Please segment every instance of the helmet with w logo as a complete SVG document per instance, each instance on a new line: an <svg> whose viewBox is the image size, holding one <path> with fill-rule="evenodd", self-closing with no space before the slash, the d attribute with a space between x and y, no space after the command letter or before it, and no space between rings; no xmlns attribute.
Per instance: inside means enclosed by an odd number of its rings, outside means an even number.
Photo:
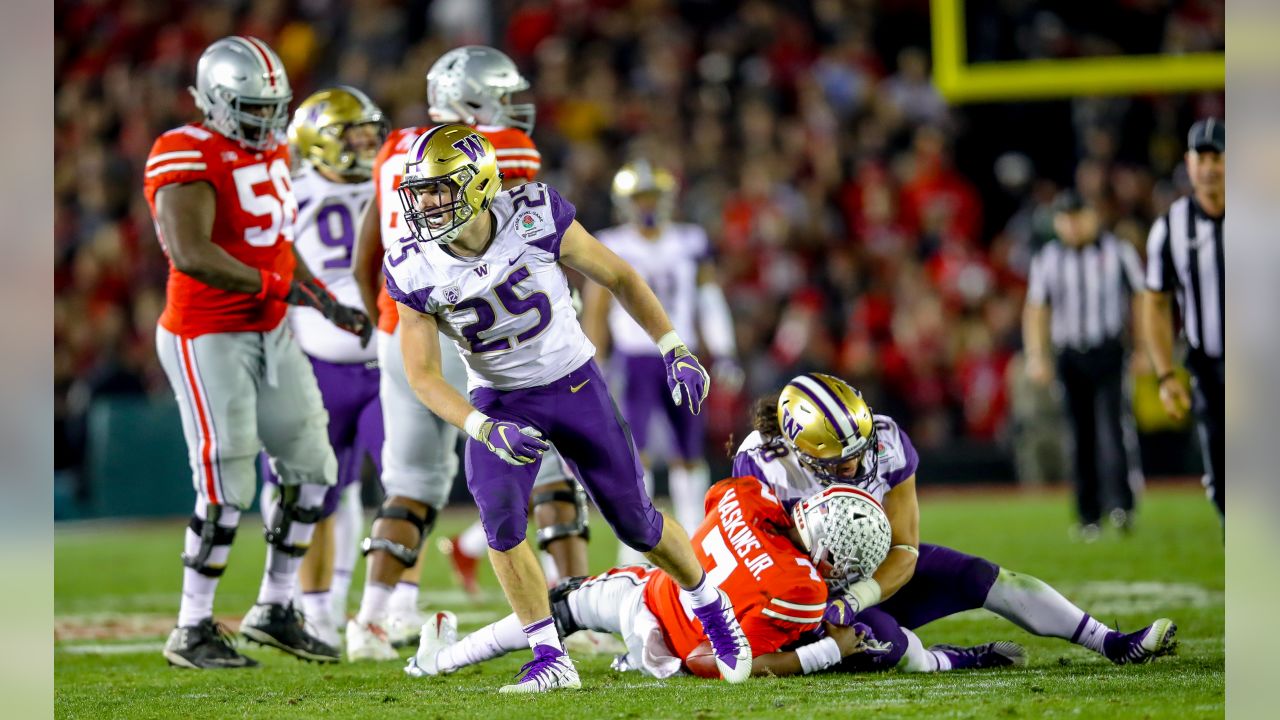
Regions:
<svg viewBox="0 0 1280 720"><path fill-rule="evenodd" d="M453 242L465 226L486 211L501 189L501 175L498 170L495 151L488 139L465 125L453 124L439 126L419 136L409 149L404 175L398 188L407 225L416 239L446 244Z"/></svg>
<svg viewBox="0 0 1280 720"><path fill-rule="evenodd" d="M827 374L810 373L793 378L780 393L777 408L777 418L783 441L805 467L825 484L834 483L862 484L875 478L878 470L878 445L873 413L859 392L843 380Z"/></svg>
<svg viewBox="0 0 1280 720"><path fill-rule="evenodd" d="M249 36L230 36L215 41L202 54L197 64L196 85L188 88L208 127L249 149L267 150L276 147L289 120L288 107L293 95L283 63L273 50L263 41Z"/></svg>
<svg viewBox="0 0 1280 720"><path fill-rule="evenodd" d="M389 124L379 107L359 89L347 86L339 86L314 92L300 104L289 127L290 141L302 159L345 179L366 180L370 177L377 152L388 134ZM374 131L364 148L356 149L349 139L348 131L361 126L372 126Z"/></svg>

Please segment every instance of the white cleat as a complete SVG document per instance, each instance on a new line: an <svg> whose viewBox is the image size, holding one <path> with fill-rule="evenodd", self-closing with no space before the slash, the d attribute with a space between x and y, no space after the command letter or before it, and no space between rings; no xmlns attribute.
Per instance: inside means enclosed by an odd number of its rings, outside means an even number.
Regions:
<svg viewBox="0 0 1280 720"><path fill-rule="evenodd" d="M371 661L384 661L399 660L399 655L393 647L386 632L380 625L372 623L360 624L353 618L347 623L346 634L346 647L347 657L350 662Z"/></svg>
<svg viewBox="0 0 1280 720"><path fill-rule="evenodd" d="M570 658L564 651L544 645L539 645L534 649L535 655L533 660L522 667L520 680L516 683L504 686L498 691L502 694L536 693L564 689L582 689L578 673Z"/></svg>
<svg viewBox="0 0 1280 720"><path fill-rule="evenodd" d="M394 648L411 647L418 643L421 628L429 618L415 609L405 612L392 611L388 615L384 628L391 643Z"/></svg>
<svg viewBox="0 0 1280 720"><path fill-rule="evenodd" d="M415 656L410 658L405 669L407 675L416 678L449 674L452 670L441 672L438 665L439 652L457 642L457 618L452 612L442 611L432 614L421 628L419 647Z"/></svg>

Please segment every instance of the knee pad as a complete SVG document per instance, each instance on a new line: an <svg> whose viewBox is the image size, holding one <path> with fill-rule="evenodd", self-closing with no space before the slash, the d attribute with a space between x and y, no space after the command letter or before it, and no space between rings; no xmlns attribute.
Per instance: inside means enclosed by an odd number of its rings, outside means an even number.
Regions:
<svg viewBox="0 0 1280 720"><path fill-rule="evenodd" d="M217 521L223 512L220 505L208 505L205 511L209 518L202 519L193 514L188 526L200 539L199 548L195 555L182 554L182 560L184 565L207 577L219 577L225 572L225 565L210 565L209 559L216 546L231 546L238 528L218 526Z"/></svg>
<svg viewBox="0 0 1280 720"><path fill-rule="evenodd" d="M589 541L589 533L587 509L587 497L581 485L572 479L566 481L572 486L572 490L555 490L539 492L532 496L532 504L536 507L544 504L556 502L571 503L574 507L575 516L572 521L539 528L536 537L538 548L544 551L549 543L562 539L577 536Z"/></svg>
<svg viewBox="0 0 1280 720"><path fill-rule="evenodd" d="M289 530L294 522L314 524L322 518L323 507L302 508L298 504L302 489L297 485L287 485L280 488L280 502L264 532L264 536L268 544L293 557L302 557L310 546L301 546L288 543Z"/></svg>
<svg viewBox="0 0 1280 720"><path fill-rule="evenodd" d="M580 587L589 577L584 576L564 578L549 591L549 598L552 610L552 615L559 635L563 638L573 634L582 629L574 620L569 603L569 595Z"/></svg>
<svg viewBox="0 0 1280 720"><path fill-rule="evenodd" d="M426 517L419 516L406 507L384 505L378 509L374 519L389 519L407 522L418 530L418 540L412 548L387 538L367 536L361 545L362 554L366 556L373 551L381 550L386 552L407 568L412 567L416 564L422 544L433 526L438 512L434 507L428 506Z"/></svg>

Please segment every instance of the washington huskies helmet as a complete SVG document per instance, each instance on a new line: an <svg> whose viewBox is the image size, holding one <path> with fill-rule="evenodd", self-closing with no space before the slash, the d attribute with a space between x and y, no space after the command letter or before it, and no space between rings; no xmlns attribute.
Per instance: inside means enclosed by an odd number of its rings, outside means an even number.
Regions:
<svg viewBox="0 0 1280 720"><path fill-rule="evenodd" d="M288 122L288 107L292 97L292 91L282 61L264 41L249 36L229 36L215 41L202 54L197 64L196 85L188 88L210 128L252 150L267 150L275 147Z"/></svg>
<svg viewBox="0 0 1280 720"><path fill-rule="evenodd" d="M529 88L530 84L507 55L489 46L470 45L457 48L442 55L432 66L427 75L427 95L430 117L434 122L513 127L530 134L533 130L536 112L533 103L511 104L511 95Z"/></svg>
<svg viewBox="0 0 1280 720"><path fill-rule="evenodd" d="M622 220L642 227L653 228L668 222L671 218L677 186L677 181L671 173L644 160L639 160L623 166L614 176L612 187L613 202ZM643 212L634 201L637 195L653 194L657 196L656 208Z"/></svg>
<svg viewBox="0 0 1280 720"><path fill-rule="evenodd" d="M861 484L875 478L878 468L878 445L874 418L871 410L859 392L843 380L827 374L811 373L794 377L780 392L777 408L777 418L783 441L805 467L814 473L821 482ZM856 472L851 476L842 474L840 467L855 459L859 461Z"/></svg>
<svg viewBox="0 0 1280 720"><path fill-rule="evenodd" d="M797 503L792 509L792 519L811 560L830 588L839 589L861 578L871 577L889 553L892 536L891 525L879 502L871 495L859 489L845 485L835 485L827 488Z"/></svg>
<svg viewBox="0 0 1280 720"><path fill-rule="evenodd" d="M379 107L360 90L346 85L318 91L306 98L298 107L289 128L289 138L301 159L350 180L366 180L371 177L374 160L389 131L389 124ZM346 129L367 124L377 125L377 140L368 148L357 152L344 138Z"/></svg>
<svg viewBox="0 0 1280 720"><path fill-rule="evenodd" d="M455 240L464 226L488 208L501 189L501 176L498 170L495 151L489 140L466 125L450 124L436 127L418 137L408 151L404 174L398 189L408 227L417 240L448 244ZM419 196L434 195L437 202L420 208Z"/></svg>

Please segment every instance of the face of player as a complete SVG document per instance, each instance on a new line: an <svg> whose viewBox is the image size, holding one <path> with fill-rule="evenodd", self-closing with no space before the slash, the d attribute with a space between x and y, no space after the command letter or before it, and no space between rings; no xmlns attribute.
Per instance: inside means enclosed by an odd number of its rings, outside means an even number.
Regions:
<svg viewBox="0 0 1280 720"><path fill-rule="evenodd" d="M433 230L442 230L450 226L453 221L454 211L454 205L458 197L458 186L449 179L423 185L414 189L418 209L424 213L427 225Z"/></svg>
<svg viewBox="0 0 1280 720"><path fill-rule="evenodd" d="M1186 160L1189 177L1193 186L1198 193L1216 197L1220 197L1224 193L1225 173L1225 154L1216 152L1210 149L1190 150L1186 154Z"/></svg>
<svg viewBox="0 0 1280 720"><path fill-rule="evenodd" d="M1054 219L1054 229L1060 240L1069 245L1083 245L1093 241L1098 237L1099 223L1097 212L1087 207L1076 211L1056 213Z"/></svg>
<svg viewBox="0 0 1280 720"><path fill-rule="evenodd" d="M247 142L257 144L265 140L270 133L274 132L272 121L278 118L281 112L281 107L279 103L255 103L246 101L241 103L239 109L252 118L243 120L240 124L242 136ZM287 111L287 106L283 109Z"/></svg>
<svg viewBox="0 0 1280 720"><path fill-rule="evenodd" d="M379 126L374 123L367 123L346 127L343 132L342 139L347 149L352 152L362 161L371 165L380 147L379 138Z"/></svg>
<svg viewBox="0 0 1280 720"><path fill-rule="evenodd" d="M659 219L658 212L661 196L656 192L642 192L634 195L631 200L635 213L635 221L641 227L647 229L653 229L657 227Z"/></svg>

